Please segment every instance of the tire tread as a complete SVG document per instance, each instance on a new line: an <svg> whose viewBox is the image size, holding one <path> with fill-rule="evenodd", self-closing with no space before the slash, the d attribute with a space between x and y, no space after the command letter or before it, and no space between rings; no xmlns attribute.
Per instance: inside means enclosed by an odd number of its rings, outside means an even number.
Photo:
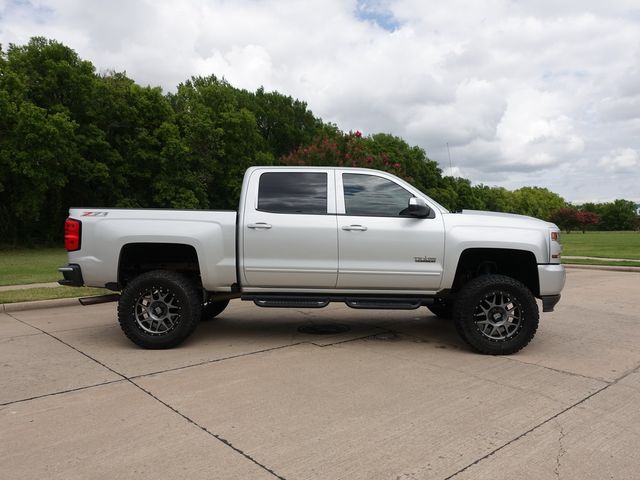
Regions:
<svg viewBox="0 0 640 480"><path fill-rule="evenodd" d="M514 278L496 274L489 274L474 278L464 285L457 297L453 312L454 325L460 337L474 350L480 353L494 355L509 355L515 353L528 345L534 337L538 327L539 319L539 310L534 296L526 286ZM471 329L475 327L470 319L478 302L478 298L484 291L495 288L504 288L516 295L523 308L523 331L511 339L504 342L490 342Z"/></svg>
<svg viewBox="0 0 640 480"><path fill-rule="evenodd" d="M142 274L133 279L124 289L118 303L117 313L120 326L124 334L136 345L149 349L167 349L177 346L193 333L200 320L201 314L201 300L199 291L193 281L184 275L177 272L166 270L153 270ZM182 315L180 320L182 324L178 326L178 331L165 337L161 336L155 337L150 335L142 336L135 325L135 321L130 318L132 309L135 304L137 291L146 283L151 281L169 284L178 289L184 294L186 301L182 308L189 310Z"/></svg>

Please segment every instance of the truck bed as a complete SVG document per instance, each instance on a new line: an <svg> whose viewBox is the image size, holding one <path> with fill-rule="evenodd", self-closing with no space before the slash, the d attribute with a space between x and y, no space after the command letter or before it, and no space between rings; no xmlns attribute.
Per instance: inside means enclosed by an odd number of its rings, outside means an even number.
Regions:
<svg viewBox="0 0 640 480"><path fill-rule="evenodd" d="M118 282L119 256L123 246L138 243L180 244L190 246L196 251L199 263L203 287L210 291L229 291L232 284L236 283L236 223L237 213L233 211L218 211L157 209L71 208L69 217L78 220L82 223L82 242L80 250L69 253L69 263L82 263L82 273L85 286L105 287L105 278L113 282Z"/></svg>

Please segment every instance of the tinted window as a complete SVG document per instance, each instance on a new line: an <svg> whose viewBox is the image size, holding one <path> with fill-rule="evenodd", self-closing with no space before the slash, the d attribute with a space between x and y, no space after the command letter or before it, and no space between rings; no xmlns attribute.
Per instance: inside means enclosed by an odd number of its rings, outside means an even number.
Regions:
<svg viewBox="0 0 640 480"><path fill-rule="evenodd" d="M258 210L276 213L321 214L327 214L327 173L297 172L271 172L262 174L260 178L258 196Z"/></svg>
<svg viewBox="0 0 640 480"><path fill-rule="evenodd" d="M392 216L405 216L409 199L414 196L409 192L395 183L387 179L371 175L353 174L342 174L346 212L347 215Z"/></svg>

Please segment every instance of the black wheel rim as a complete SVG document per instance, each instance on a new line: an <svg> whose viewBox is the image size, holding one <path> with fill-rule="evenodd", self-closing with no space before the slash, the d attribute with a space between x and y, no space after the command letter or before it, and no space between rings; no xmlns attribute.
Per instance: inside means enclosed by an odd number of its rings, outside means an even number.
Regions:
<svg viewBox="0 0 640 480"><path fill-rule="evenodd" d="M137 327L146 334L156 336L165 335L174 330L180 322L181 316L181 303L179 298L170 290L163 287L153 286L139 292L138 298L134 307L134 315Z"/></svg>
<svg viewBox="0 0 640 480"><path fill-rule="evenodd" d="M494 291L485 294L477 305L474 312L473 320L476 327L482 336L491 341L496 342L505 342L515 337L521 329L523 324L523 312L521 304L512 294L502 291Z"/></svg>

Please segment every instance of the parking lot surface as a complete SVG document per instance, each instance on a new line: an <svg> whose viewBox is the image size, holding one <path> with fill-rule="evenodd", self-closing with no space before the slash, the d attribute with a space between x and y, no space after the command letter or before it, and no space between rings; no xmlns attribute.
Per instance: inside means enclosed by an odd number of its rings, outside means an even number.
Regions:
<svg viewBox="0 0 640 480"><path fill-rule="evenodd" d="M115 304L26 311L0 315L0 479L44 478L335 479L636 479L640 470L640 274L572 269L556 312L542 315L537 337L522 352L505 358L472 354L458 338L451 323L435 318L426 308L410 311L353 310L338 304L319 310L261 309L248 302L234 301L218 319L202 323L192 337L179 348L165 351L141 350L126 339L116 323ZM336 335L315 335L298 332L300 325L345 323L351 330Z"/></svg>

